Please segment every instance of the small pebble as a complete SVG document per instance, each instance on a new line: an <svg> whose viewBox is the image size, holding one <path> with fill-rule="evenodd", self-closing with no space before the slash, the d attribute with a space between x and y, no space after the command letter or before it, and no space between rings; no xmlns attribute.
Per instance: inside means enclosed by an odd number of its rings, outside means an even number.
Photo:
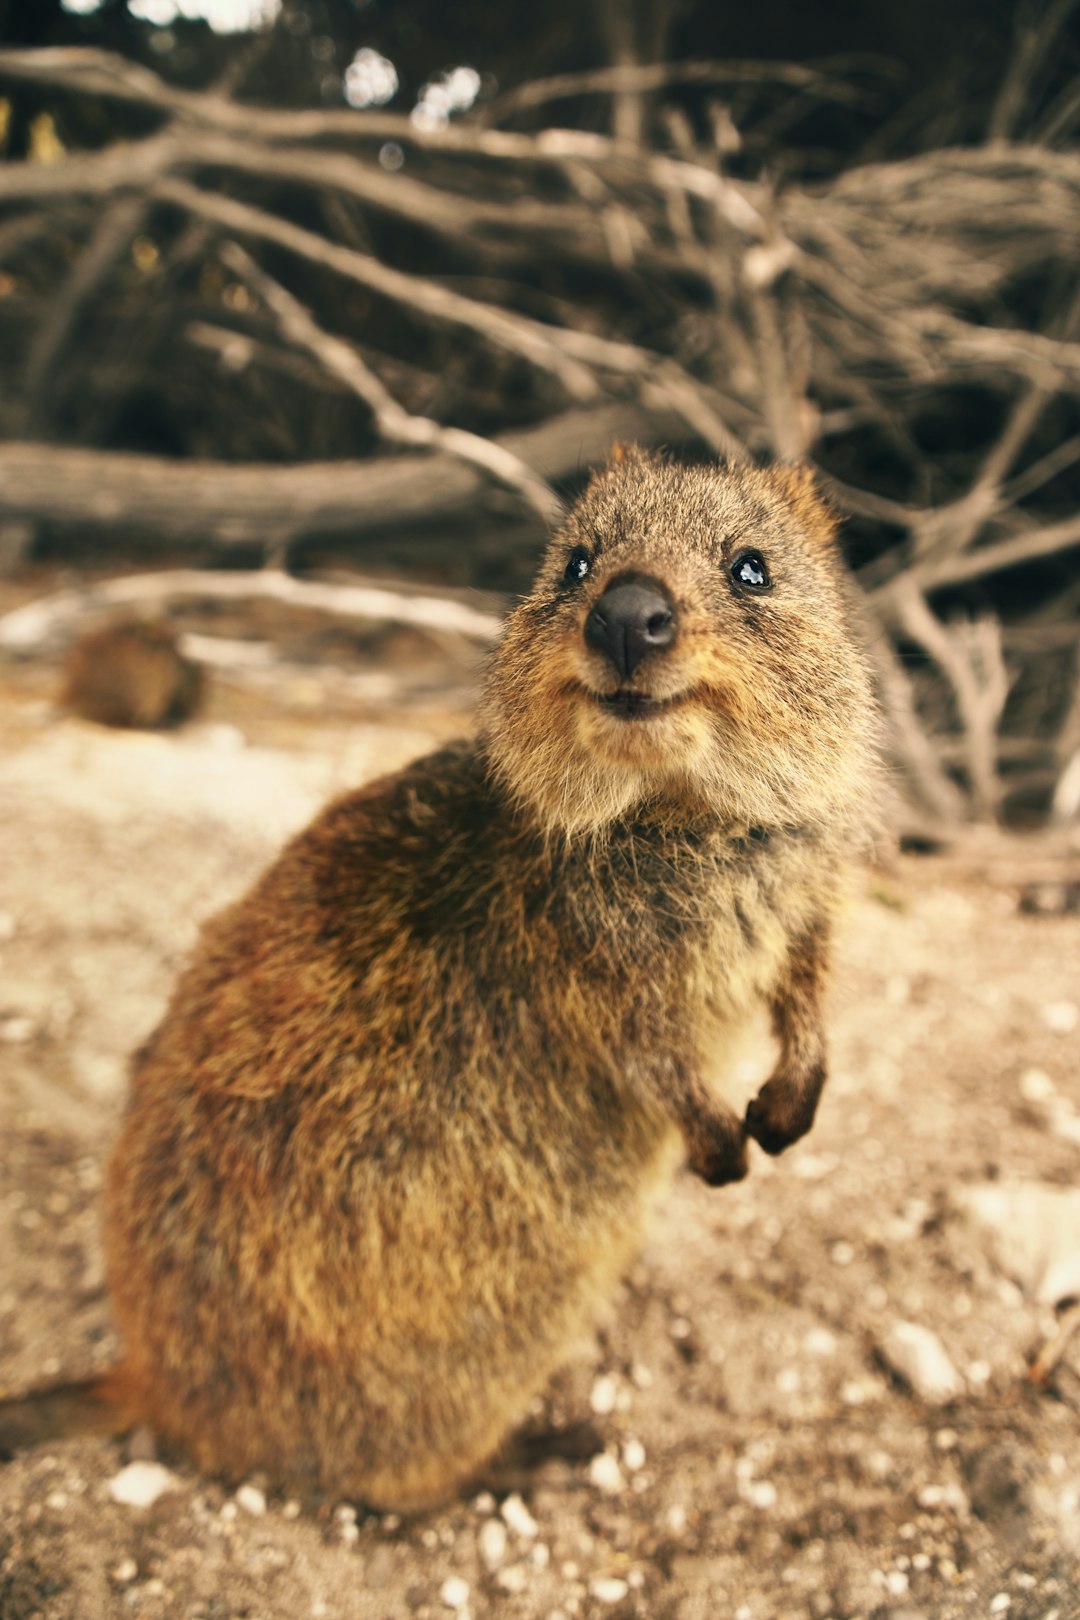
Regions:
<svg viewBox="0 0 1080 1620"><path fill-rule="evenodd" d="M470 1594L470 1587L468 1582L459 1576L451 1576L444 1581L440 1589L440 1600L446 1608L456 1611L464 1609L468 1605Z"/></svg>
<svg viewBox="0 0 1080 1620"><path fill-rule="evenodd" d="M499 1571L495 1577L496 1583L502 1590L515 1595L525 1590L530 1580L530 1573L528 1567L523 1564L515 1564L507 1567Z"/></svg>
<svg viewBox="0 0 1080 1620"><path fill-rule="evenodd" d="M533 1546L530 1556L533 1565L539 1569L546 1568L550 1562L550 1550L545 1543L539 1542Z"/></svg>
<svg viewBox="0 0 1080 1620"><path fill-rule="evenodd" d="M119 1584L128 1584L136 1579L138 1572L137 1562L132 1557L126 1557L117 1564L112 1573L113 1579Z"/></svg>
<svg viewBox="0 0 1080 1620"><path fill-rule="evenodd" d="M110 1480L108 1489L111 1499L118 1504L134 1507L148 1507L166 1492L180 1488L181 1484L179 1478L161 1464L149 1462L134 1462L128 1465Z"/></svg>
<svg viewBox="0 0 1080 1620"><path fill-rule="evenodd" d="M595 1378L590 1394L590 1405L593 1412L599 1416L609 1415L615 1410L618 1394L617 1382L614 1378L606 1374Z"/></svg>
<svg viewBox="0 0 1080 1620"><path fill-rule="evenodd" d="M489 1570L495 1570L502 1564L506 1554L507 1544L507 1532L504 1523L496 1518L490 1518L481 1526L478 1536L478 1548L481 1559Z"/></svg>
<svg viewBox="0 0 1080 1620"><path fill-rule="evenodd" d="M1035 1103L1045 1102L1057 1095L1053 1079L1044 1071L1037 1068L1031 1068L1023 1071L1019 1081L1019 1091L1024 1100Z"/></svg>
<svg viewBox="0 0 1080 1620"><path fill-rule="evenodd" d="M1043 1021L1054 1034L1071 1034L1080 1024L1080 1006L1073 1002L1064 1000L1048 1004L1042 1008Z"/></svg>
<svg viewBox="0 0 1080 1620"><path fill-rule="evenodd" d="M830 1251L830 1256L834 1264L845 1267L851 1264L855 1257L855 1251L852 1245L845 1240L840 1240L833 1245Z"/></svg>
<svg viewBox="0 0 1080 1620"><path fill-rule="evenodd" d="M766 1511L774 1507L777 1501L777 1492L775 1486L769 1481L751 1480L742 1485L740 1493L750 1505L761 1510Z"/></svg>
<svg viewBox="0 0 1080 1620"><path fill-rule="evenodd" d="M928 1403L942 1403L956 1398L964 1391L964 1384L939 1337L925 1326L908 1321L896 1321L887 1327L879 1340L879 1348L884 1359L920 1399Z"/></svg>
<svg viewBox="0 0 1080 1620"><path fill-rule="evenodd" d="M606 1494L613 1495L620 1493L624 1488L624 1479L616 1458L610 1453L605 1451L594 1456L590 1461L588 1469L588 1477L591 1484Z"/></svg>
<svg viewBox="0 0 1080 1620"><path fill-rule="evenodd" d="M55 1511L62 1511L67 1508L69 1499L67 1493L61 1490L57 1490L50 1493L46 1498L46 1506Z"/></svg>
<svg viewBox="0 0 1080 1620"><path fill-rule="evenodd" d="M261 1489L249 1483L245 1483L239 1487L235 1494L236 1503L243 1511L252 1516L261 1516L265 1514L267 1506L265 1494Z"/></svg>
<svg viewBox="0 0 1080 1620"><path fill-rule="evenodd" d="M617 1577L597 1577L589 1582L589 1593L600 1602L607 1604L614 1604L619 1602L628 1595L629 1587L627 1581Z"/></svg>
<svg viewBox="0 0 1080 1620"><path fill-rule="evenodd" d="M234 1500L225 1502L222 1506L219 1513L219 1518L228 1523L236 1521L238 1517L238 1508L237 1504Z"/></svg>
<svg viewBox="0 0 1080 1620"><path fill-rule="evenodd" d="M287 1520L294 1520L300 1517L301 1511L301 1505L298 1501L290 1499L285 1502L282 1507L282 1517Z"/></svg>
<svg viewBox="0 0 1080 1620"><path fill-rule="evenodd" d="M668 1529L675 1535L680 1535L685 1531L687 1524L687 1513L685 1507L680 1504L675 1504L667 1511L666 1520Z"/></svg>
<svg viewBox="0 0 1080 1620"><path fill-rule="evenodd" d="M645 1466L646 1458L645 1449L641 1442L634 1438L629 1438L622 1447L622 1459L623 1465L630 1473L636 1473Z"/></svg>
<svg viewBox="0 0 1080 1620"><path fill-rule="evenodd" d="M513 1494L505 1499L500 1510L502 1518L509 1528L524 1539L534 1539L538 1533L538 1525L519 1495Z"/></svg>
<svg viewBox="0 0 1080 1620"><path fill-rule="evenodd" d="M12 1044L22 1044L30 1041L34 1034L34 1024L31 1018L24 1016L13 1016L0 1021L0 1040Z"/></svg>
<svg viewBox="0 0 1080 1620"><path fill-rule="evenodd" d="M497 1505L494 1497L490 1492L484 1491L477 1495L472 1504L475 1511L480 1514L487 1515L494 1513Z"/></svg>
<svg viewBox="0 0 1080 1620"><path fill-rule="evenodd" d="M1000 1592L991 1599L990 1606L990 1612L993 1614L1005 1614L1011 1607L1012 1600L1009 1594L1004 1592Z"/></svg>

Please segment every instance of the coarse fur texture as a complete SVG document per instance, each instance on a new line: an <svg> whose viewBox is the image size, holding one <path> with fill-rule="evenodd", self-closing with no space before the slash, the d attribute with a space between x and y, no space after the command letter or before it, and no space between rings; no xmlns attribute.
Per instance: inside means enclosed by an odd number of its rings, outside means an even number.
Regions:
<svg viewBox="0 0 1080 1620"><path fill-rule="evenodd" d="M148 1422L209 1470L235 1478L257 1469L290 1488L347 1495L381 1508L418 1510L466 1487L526 1412L640 1245L651 1207L682 1160L714 1186L745 1174L748 1136L775 1153L809 1129L826 1069L820 1001L844 865L865 829L875 721L864 666L846 627L831 518L802 471L681 467L625 450L597 475L549 549L533 591L512 614L492 664L480 734L338 801L293 841L247 897L210 922L160 1027L135 1060L133 1092L109 1172L106 1205L109 1281L126 1355L107 1392L123 1420ZM771 1007L780 1047L776 1071L740 1121L712 1087L728 1038L762 999ZM664 639L638 645L630 673L591 636L627 580L665 597ZM730 570L747 545L768 564L769 589L747 594Z"/></svg>
<svg viewBox="0 0 1080 1620"><path fill-rule="evenodd" d="M62 706L84 719L119 728L154 729L175 725L190 717L198 707L204 689L201 667L182 653L175 634L168 625L144 620L118 621L83 635L73 644L67 656L60 699Z"/></svg>

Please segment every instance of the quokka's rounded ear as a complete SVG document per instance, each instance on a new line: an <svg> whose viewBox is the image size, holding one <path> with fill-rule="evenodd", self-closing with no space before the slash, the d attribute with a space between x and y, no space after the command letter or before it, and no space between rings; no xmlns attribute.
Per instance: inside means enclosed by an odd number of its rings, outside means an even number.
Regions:
<svg viewBox="0 0 1080 1620"><path fill-rule="evenodd" d="M610 449L605 465L607 469L615 469L633 464L642 465L659 465L663 459L658 453L633 442L616 442Z"/></svg>
<svg viewBox="0 0 1080 1620"><path fill-rule="evenodd" d="M777 488L798 519L809 539L829 545L835 542L839 524L839 515L821 487L814 469L805 462L774 466L771 470Z"/></svg>

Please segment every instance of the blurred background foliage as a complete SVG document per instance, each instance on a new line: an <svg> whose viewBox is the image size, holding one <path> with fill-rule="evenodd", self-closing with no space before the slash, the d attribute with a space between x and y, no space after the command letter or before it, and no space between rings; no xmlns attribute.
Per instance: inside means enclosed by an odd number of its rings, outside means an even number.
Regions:
<svg viewBox="0 0 1080 1620"><path fill-rule="evenodd" d="M845 517L845 546L861 591L910 826L936 838L973 821L1075 822L1080 802L1080 154L1080 40L1073 0L917 0L906 8L777 0L730 8L679 0L553 0L543 9L388 0L0 0L0 567L58 558L121 568L135 553L245 567L270 560L307 575L344 554L367 572L510 592L526 583L544 526L613 437L634 437L689 454L813 460Z"/></svg>

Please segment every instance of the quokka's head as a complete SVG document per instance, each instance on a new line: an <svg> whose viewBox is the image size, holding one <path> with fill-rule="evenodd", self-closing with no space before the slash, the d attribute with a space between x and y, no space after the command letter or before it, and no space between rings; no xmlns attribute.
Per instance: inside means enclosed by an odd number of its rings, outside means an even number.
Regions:
<svg viewBox="0 0 1080 1620"><path fill-rule="evenodd" d="M511 614L492 662L484 718L486 744L493 769L514 797L552 831L597 831L649 807L666 816L714 814L723 821L770 826L848 820L864 792L876 725L866 670L847 623L834 520L805 468L685 467L635 449L616 449L550 543L532 591Z"/></svg>

